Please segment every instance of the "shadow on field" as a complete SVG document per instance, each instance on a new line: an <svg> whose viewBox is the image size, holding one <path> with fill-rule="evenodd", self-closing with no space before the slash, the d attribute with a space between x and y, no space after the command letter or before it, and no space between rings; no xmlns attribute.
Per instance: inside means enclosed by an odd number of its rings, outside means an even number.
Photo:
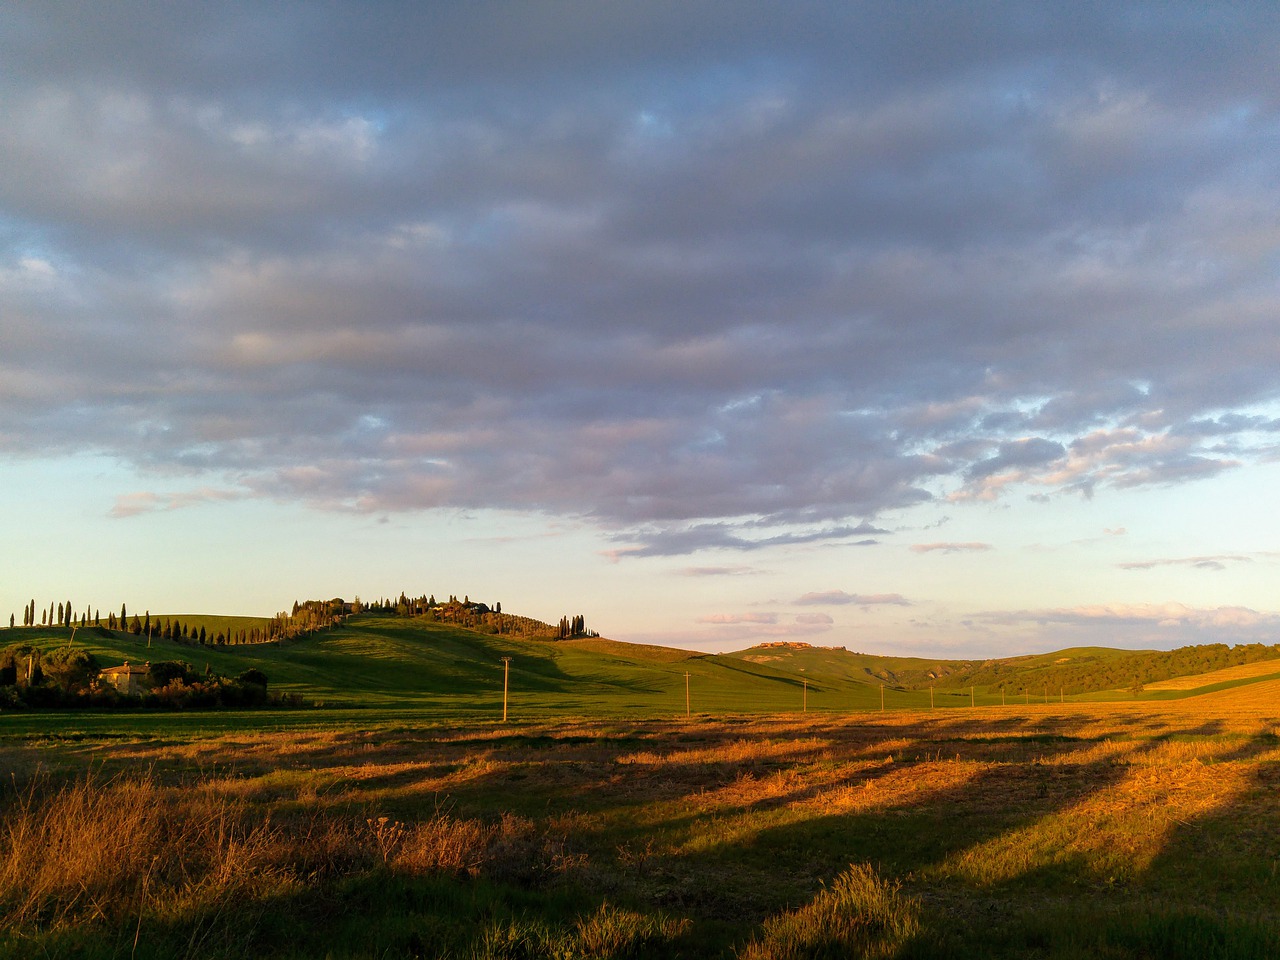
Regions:
<svg viewBox="0 0 1280 960"><path fill-rule="evenodd" d="M772 864L791 864L792 887L808 890L811 908L849 864L870 863L884 878L901 880L917 899L919 930L908 939L881 943L877 955L909 957L971 955L975 948L990 956L1080 956L1190 958L1280 956L1280 863L1280 768L1262 758L1277 754L1280 743L1273 734L1246 736L1233 748L1201 757L1163 759L1161 753L1223 741L1225 725L1215 719L1175 729L1134 718L1113 723L1109 737L1072 740L1068 721L1051 734L1017 741L1038 756L983 763L973 777L948 788L929 791L904 804L800 819L762 830L744 850L744 861L764 875ZM1089 758L1095 746L1122 742L1124 752ZM936 764L915 764L920 777L936 776Z"/></svg>
<svg viewBox="0 0 1280 960"><path fill-rule="evenodd" d="M1159 716L1143 710L1015 712L985 709L961 712L708 720L437 727L231 738L218 741L219 769L206 771L204 745L154 745L127 758L155 762L161 772L200 765L200 779L272 816L332 815L358 824L417 825L437 814L491 824L517 818L535 835L564 837L567 865L558 882L501 875L394 874L375 853L372 867L220 904L211 915L144 930L137 956L163 956L184 937L210 945L205 954L324 955L334 943L361 955L466 955L480 928L532 937L523 957L585 935L584 918L612 903L633 910L636 935L659 938L628 956L738 957L747 960L808 956L1122 958L1280 957L1280 740L1269 725L1247 727L1187 712ZM885 923L870 943L834 940L796 952L768 952L770 939L819 931L834 913L873 907ZM689 918L690 931L644 927L662 917Z"/></svg>

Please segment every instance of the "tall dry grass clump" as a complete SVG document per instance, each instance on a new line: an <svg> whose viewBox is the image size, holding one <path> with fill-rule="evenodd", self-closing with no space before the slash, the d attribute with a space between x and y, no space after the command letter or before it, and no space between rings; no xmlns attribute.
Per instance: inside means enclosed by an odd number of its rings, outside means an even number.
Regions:
<svg viewBox="0 0 1280 960"><path fill-rule="evenodd" d="M419 823L403 823L383 817L358 820L322 815L273 821L269 813L236 796L206 789L162 786L150 778L89 776L60 786L45 778L36 778L7 803L0 821L0 930L34 924L44 927L147 916L206 915L231 902L246 903L270 889L384 869L410 875L443 874L490 877L521 882L541 881L575 868L581 859L568 852L567 836L538 828L532 821L508 815L493 823L439 813Z"/></svg>
<svg viewBox="0 0 1280 960"><path fill-rule="evenodd" d="M523 883L542 882L554 876L568 873L585 865L586 856L571 851L566 832L539 828L530 820L509 814L494 822L455 817L439 812L423 822L406 824L384 817L368 820L368 826L382 863L395 872L417 875L439 873L467 876L485 875L495 879Z"/></svg>
<svg viewBox="0 0 1280 960"><path fill-rule="evenodd" d="M0 914L6 926L38 918L50 923L85 914L107 916L123 901L136 902L152 871L151 859L161 836L161 812L149 785L139 781L113 781L103 786L88 778L54 790L47 781L37 779L21 792L5 816L0 836Z"/></svg>
<svg viewBox="0 0 1280 960"><path fill-rule="evenodd" d="M227 897L274 872L276 833L268 822L250 822L234 801L197 791L174 794L145 777L101 779L91 776L58 786L40 777L21 790L5 810L0 827L0 928L31 922L54 926L67 921L110 919L137 915L163 898L170 907L190 898Z"/></svg>
<svg viewBox="0 0 1280 960"><path fill-rule="evenodd" d="M773 917L765 922L761 936L747 944L739 953L739 960L842 960L849 957L884 958L896 955L901 947L919 932L918 903L900 893L898 886L882 880L871 866L855 864L839 875L808 905Z"/></svg>

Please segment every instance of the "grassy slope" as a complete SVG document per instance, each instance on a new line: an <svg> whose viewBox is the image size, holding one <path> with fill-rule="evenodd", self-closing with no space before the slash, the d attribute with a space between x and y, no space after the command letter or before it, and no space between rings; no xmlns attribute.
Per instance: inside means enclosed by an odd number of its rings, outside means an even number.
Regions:
<svg viewBox="0 0 1280 960"><path fill-rule="evenodd" d="M548 714L597 713L667 715L684 712L686 671L695 712L800 709L799 683L794 677L776 670L735 670L733 662L672 649L594 640L559 642L492 636L443 624L364 615L353 619L345 627L291 644L213 647L144 638L92 628L77 631L75 643L94 652L104 664L183 659L202 671L207 663L215 673L234 676L254 666L268 675L273 690L297 693L330 706L393 708L425 707L448 715L501 712L503 657L511 657L510 698L512 712ZM48 649L68 643L68 630L34 628L0 632L0 646L26 642Z"/></svg>
<svg viewBox="0 0 1280 960"><path fill-rule="evenodd" d="M352 618L345 627L284 645L202 646L135 636L93 628L78 629L74 642L93 651L104 664L177 659L232 677L252 667L267 673L273 690L298 693L329 708L377 708L382 716L426 710L443 717L500 715L502 701L503 657L511 657L510 708L513 716L590 715L672 716L685 711L686 674L693 713L798 712L806 705L810 711L876 710L883 704L889 710L997 705L1002 702L999 686L977 685L973 697L964 679L999 675L1009 704L1044 700L1043 672L1061 664L1102 663L1130 652L1099 648L1082 648L981 663L876 656L823 647L766 647L719 655L593 639L560 642L492 636L436 622L368 615ZM1228 676L1220 672L1180 682L1177 689L1151 690L1143 699L1182 698L1264 680L1280 670L1280 660L1272 671L1255 666ZM0 647L23 642L49 648L68 643L69 631L51 628L0 630ZM1077 699L1131 699L1128 691L1110 691ZM217 618L225 630L231 618Z"/></svg>

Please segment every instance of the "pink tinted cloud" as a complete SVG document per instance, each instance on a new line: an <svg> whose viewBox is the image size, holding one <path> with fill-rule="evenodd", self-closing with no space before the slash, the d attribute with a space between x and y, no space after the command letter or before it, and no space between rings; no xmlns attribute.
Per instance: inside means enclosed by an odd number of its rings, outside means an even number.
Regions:
<svg viewBox="0 0 1280 960"><path fill-rule="evenodd" d="M742 624L772 625L777 623L777 615L773 613L745 613L743 614L713 614L697 618L696 622L711 624L731 625Z"/></svg>
<svg viewBox="0 0 1280 960"><path fill-rule="evenodd" d="M207 488L201 488L196 490L170 493L158 493L150 491L140 491L117 496L115 504L108 515L114 518L127 518L151 512L170 511L212 502L227 502L246 498L248 494L242 491L222 490Z"/></svg>
<svg viewBox="0 0 1280 960"><path fill-rule="evenodd" d="M793 603L797 605L856 605L860 606L889 605L908 606L911 602L898 593L882 594L852 594L839 590L822 592L812 592L804 594Z"/></svg>
<svg viewBox="0 0 1280 960"><path fill-rule="evenodd" d="M939 552L949 554L963 552L982 552L994 549L992 544L981 542L935 542L911 545L910 549L914 552L919 553Z"/></svg>

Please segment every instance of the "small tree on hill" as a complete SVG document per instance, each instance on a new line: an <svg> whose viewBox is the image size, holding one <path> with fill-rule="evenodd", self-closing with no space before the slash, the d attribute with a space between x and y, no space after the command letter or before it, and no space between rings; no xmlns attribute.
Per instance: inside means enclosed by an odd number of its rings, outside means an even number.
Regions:
<svg viewBox="0 0 1280 960"><path fill-rule="evenodd" d="M44 660L45 672L50 678L65 690L69 692L85 686L96 677L99 671L99 663L94 655L81 647L70 647L64 646L50 652Z"/></svg>
<svg viewBox="0 0 1280 960"><path fill-rule="evenodd" d="M181 661L159 661L151 663L148 669L148 676L154 686L162 688L169 685L175 680L187 681L191 675L189 665Z"/></svg>

